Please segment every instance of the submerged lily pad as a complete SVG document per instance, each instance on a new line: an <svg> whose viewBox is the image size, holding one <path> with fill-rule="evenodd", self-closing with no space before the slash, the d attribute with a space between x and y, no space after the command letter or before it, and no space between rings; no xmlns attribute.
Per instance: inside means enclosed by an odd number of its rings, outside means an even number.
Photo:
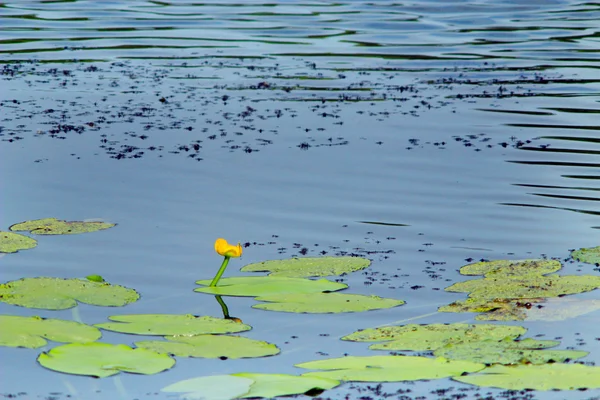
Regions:
<svg viewBox="0 0 600 400"><path fill-rule="evenodd" d="M600 367L594 367L577 364L571 364L553 363L555 364L533 365L528 364L508 366L495 365L485 369L477 374L453 377L454 380L473 385L489 387L496 387L511 390L522 390L526 389L541 390L560 390L593 389L600 388Z"/></svg>
<svg viewBox="0 0 600 400"><path fill-rule="evenodd" d="M31 308L58 310L71 308L77 306L77 301L91 305L104 306L122 306L139 300L139 294L134 290L122 286L79 279L66 279L43 277L27 278L0 284L0 302Z"/></svg>
<svg viewBox="0 0 600 400"><path fill-rule="evenodd" d="M371 262L367 258L358 257L344 256L342 257L318 257L292 258L284 260L273 260L251 264L244 266L240 271L247 272L270 272L269 276L277 276L301 278L306 277L338 276L343 274L361 270L369 266Z"/></svg>
<svg viewBox="0 0 600 400"><path fill-rule="evenodd" d="M37 361L46 368L65 373L101 377L106 377L117 374L122 371L139 374L155 374L170 368L175 364L175 360L167 355L140 348L133 349L123 344L116 345L95 342L83 344L69 344L56 347L47 352L40 354Z"/></svg>
<svg viewBox="0 0 600 400"><path fill-rule="evenodd" d="M214 375L212 376L205 376L183 380L167 386L161 389L162 392L173 393L182 393L179 398L187 400L230 400L237 399L249 392L251 385L255 382L251 379L229 375Z"/></svg>
<svg viewBox="0 0 600 400"><path fill-rule="evenodd" d="M218 286L213 287L209 287L211 280L200 280L195 283L207 286L195 289L195 291L205 293L217 295L242 296L262 296L293 293L310 293L329 292L336 291L347 288L347 285L330 281L325 279L313 280L300 278L274 277L264 276L266 277L237 277L225 278L220 280Z"/></svg>
<svg viewBox="0 0 600 400"><path fill-rule="evenodd" d="M142 341L134 343L138 347L144 348L158 352L183 357L224 358L230 359L264 357L278 354L280 351L276 345L269 343L238 336L216 335L197 335L193 336L166 336L167 341Z"/></svg>
<svg viewBox="0 0 600 400"><path fill-rule="evenodd" d="M37 241L34 239L24 235L18 234L11 232L0 231L0 253L14 253L21 250L31 249L37 246Z"/></svg>
<svg viewBox="0 0 600 400"><path fill-rule="evenodd" d="M556 260L534 259L527 259L525 260L497 260L480 262L467 265L462 267L459 272L463 275L484 275L487 277L516 276L535 274L541 275L556 272L562 268L561 263Z"/></svg>
<svg viewBox="0 0 600 400"><path fill-rule="evenodd" d="M379 356L361 357L349 356L339 358L327 359L297 364L296 367L310 369L320 369L325 371L305 373L301 376L321 377L349 381L382 382L405 381L432 379L459 376L465 373L476 372L486 368L484 364L465 361L457 361L440 358L435 359L426 357L404 356Z"/></svg>
<svg viewBox="0 0 600 400"><path fill-rule="evenodd" d="M370 296L351 294L327 293L314 293L310 294L286 294L257 297L255 300L269 302L268 304L257 304L252 307L255 308L272 311L278 311L300 313L329 313L358 312L396 307L405 303L401 300L382 298L374 295Z"/></svg>
<svg viewBox="0 0 600 400"><path fill-rule="evenodd" d="M45 235L52 235L75 234L92 232L107 229L115 226L116 224L103 222L65 221L52 218L33 220L15 224L8 228L12 231L29 231L34 234Z"/></svg>
<svg viewBox="0 0 600 400"><path fill-rule="evenodd" d="M455 323L457 324L435 324L425 325L411 324L400 326L392 326L361 330L343 337L342 340L362 342L388 342L369 346L373 350L397 350L428 351L437 349L451 343L476 342L484 340L501 340L505 338L515 339L526 332L525 328L518 326L514 326L483 324L472 325Z"/></svg>
<svg viewBox="0 0 600 400"><path fill-rule="evenodd" d="M47 343L46 339L58 342L71 343L80 343L93 342L101 337L101 332L94 327L73 321L68 321L56 319L46 319L39 317L27 317L2 315L0 318L0 346L36 348L45 346Z"/></svg>
<svg viewBox="0 0 600 400"><path fill-rule="evenodd" d="M596 264L596 265L600 264L600 246L589 248L582 248L578 250L572 251L571 256L577 260L585 263Z"/></svg>
<svg viewBox="0 0 600 400"><path fill-rule="evenodd" d="M110 316L109 319L114 322L95 324L96 327L116 332L141 335L190 335L211 334L234 333L251 330L250 326L228 319L217 318L208 316L196 316L189 314L185 315L171 314L134 314L132 315L122 315Z"/></svg>
<svg viewBox="0 0 600 400"><path fill-rule="evenodd" d="M600 300L594 299L581 299L563 297L559 298L554 298L546 299L538 304L525 311L526 316L525 320L530 321L561 321L589 313L600 309Z"/></svg>

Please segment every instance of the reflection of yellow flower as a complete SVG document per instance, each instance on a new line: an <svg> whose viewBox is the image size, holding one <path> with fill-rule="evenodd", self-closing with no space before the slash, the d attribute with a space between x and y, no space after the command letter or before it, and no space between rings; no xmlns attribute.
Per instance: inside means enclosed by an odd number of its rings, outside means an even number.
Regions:
<svg viewBox="0 0 600 400"><path fill-rule="evenodd" d="M230 245L226 240L222 238L218 238L215 243L215 251L219 254L226 257L240 257L242 254L242 247L240 243L236 245Z"/></svg>

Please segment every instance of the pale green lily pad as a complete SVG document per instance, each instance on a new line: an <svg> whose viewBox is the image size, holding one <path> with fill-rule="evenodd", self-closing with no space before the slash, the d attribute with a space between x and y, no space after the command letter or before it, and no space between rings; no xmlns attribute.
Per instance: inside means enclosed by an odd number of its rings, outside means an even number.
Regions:
<svg viewBox="0 0 600 400"><path fill-rule="evenodd" d="M251 330L250 326L228 319L217 318L208 316L196 316L189 314L185 315L169 314L135 314L133 315L117 315L108 317L112 322L95 324L96 327L107 330L123 333L142 335L190 335L211 334L234 333Z"/></svg>
<svg viewBox="0 0 600 400"><path fill-rule="evenodd" d="M94 342L84 344L76 343L59 346L41 354L37 360L43 367L64 373L102 377L112 376L122 371L139 374L155 374L171 368L176 361L167 355L140 348L133 349L123 344L116 345Z"/></svg>
<svg viewBox="0 0 600 400"><path fill-rule="evenodd" d="M296 367L310 369L319 369L328 371L310 372L301 376L321 377L346 381L385 382L423 380L459 376L465 373L476 372L485 368L484 364L465 361L448 360L443 358L433 358L409 356L377 356L361 357L350 356L338 358L327 359L297 364Z"/></svg>
<svg viewBox="0 0 600 400"><path fill-rule="evenodd" d="M600 367L594 367L577 364L571 364L553 363L555 364L533 365L528 364L511 366L495 365L485 369L477 374L453 377L454 380L473 385L488 387L496 387L511 390L522 390L526 389L541 390L561 390L594 389L600 388Z"/></svg>
<svg viewBox="0 0 600 400"><path fill-rule="evenodd" d="M139 300L139 294L134 290L122 286L79 279L66 279L43 277L27 278L0 284L0 302L31 308L58 310L71 308L76 306L78 301L87 304L101 306L122 306Z"/></svg>
<svg viewBox="0 0 600 400"><path fill-rule="evenodd" d="M45 235L52 235L75 234L93 232L110 228L115 226L116 224L102 222L66 221L52 218L33 220L15 224L8 228L12 231L29 231L34 234Z"/></svg>
<svg viewBox="0 0 600 400"><path fill-rule="evenodd" d="M459 272L463 275L484 275L487 277L518 276L534 274L541 275L556 272L562 268L561 262L555 260L533 259L527 259L525 260L499 260L480 262L467 265L462 267Z"/></svg>
<svg viewBox="0 0 600 400"><path fill-rule="evenodd" d="M472 325L455 323L457 324L435 324L425 325L411 324L400 326L393 326L362 330L343 337L342 340L362 342L387 342L369 346L373 350L395 350L428 351L437 349L451 343L476 342L484 340L501 340L505 338L515 339L526 332L525 327L485 324Z"/></svg>
<svg viewBox="0 0 600 400"><path fill-rule="evenodd" d="M560 298L552 298L546 299L538 304L533 304L533 307L524 311L526 315L525 321L562 321L570 318L574 318L600 309L600 300L594 299L581 299L562 297Z"/></svg>
<svg viewBox="0 0 600 400"><path fill-rule="evenodd" d="M370 265L370 260L360 257L342 256L344 257L318 257L292 258L284 260L272 260L246 265L240 270L243 272L270 272L269 276L276 276L302 278L307 277L340 276L339 275L364 269Z"/></svg>
<svg viewBox="0 0 600 400"><path fill-rule="evenodd" d="M287 396L301 394L317 389L320 390L327 390L335 387L340 384L339 380L329 378L317 377L298 376L283 374L240 373L236 373L232 376L252 379L254 382L251 386L249 392L241 398L272 398L282 396Z"/></svg>
<svg viewBox="0 0 600 400"><path fill-rule="evenodd" d="M544 364L552 362L564 362L581 358L590 353L584 351L564 350L539 350L557 346L560 342L546 340L542 341L531 339L526 339L521 341L506 340L498 341L484 340L486 341L450 344L436 350L433 355L456 360L463 360L489 364Z"/></svg>
<svg viewBox="0 0 600 400"><path fill-rule="evenodd" d="M37 241L34 239L24 235L18 234L12 232L0 231L0 253L14 253L21 250L31 249L37 246Z"/></svg>
<svg viewBox="0 0 600 400"><path fill-rule="evenodd" d="M101 332L94 327L77 322L54 319L46 319L39 317L27 317L0 315L0 346L35 348L44 347L47 343L46 339L58 342L69 343L80 343L93 342L101 337Z"/></svg>
<svg viewBox="0 0 600 400"><path fill-rule="evenodd" d="M263 357L278 354L281 350L275 345L267 342L255 340L238 336L216 335L197 335L193 336L166 336L167 341L142 341L134 343L138 347L145 348L156 352L170 354L182 357L225 358L230 359Z"/></svg>
<svg viewBox="0 0 600 400"><path fill-rule="evenodd" d="M240 296L262 296L295 293L309 293L332 292L347 288L347 285L330 281L325 279L313 280L300 278L274 277L264 276L266 277L234 277L221 279L217 287L209 287L211 280L200 280L195 283L207 286L195 289L195 291L205 293L217 295Z"/></svg>
<svg viewBox="0 0 600 400"><path fill-rule="evenodd" d="M213 375L194 378L183 380L167 386L161 389L162 392L173 393L184 393L178 398L188 400L231 400L240 398L249 392L251 386L255 381L251 379L229 375Z"/></svg>
<svg viewBox="0 0 600 400"><path fill-rule="evenodd" d="M278 311L300 313L331 313L358 312L396 307L406 303L401 300L382 298L374 295L368 296L353 294L325 293L312 293L308 294L286 294L257 297L255 300L269 302L268 304L257 304L251 307L271 311Z"/></svg>
<svg viewBox="0 0 600 400"><path fill-rule="evenodd" d="M571 253L571 256L575 259L581 262L599 265L600 263L600 246L589 248L583 248L576 250Z"/></svg>

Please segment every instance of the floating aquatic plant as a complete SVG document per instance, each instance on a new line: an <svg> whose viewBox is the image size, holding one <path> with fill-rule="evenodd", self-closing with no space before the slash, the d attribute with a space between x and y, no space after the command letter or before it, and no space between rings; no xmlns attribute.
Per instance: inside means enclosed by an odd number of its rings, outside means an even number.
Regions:
<svg viewBox="0 0 600 400"><path fill-rule="evenodd" d="M37 241L34 239L24 235L18 234L11 232L0 231L0 253L14 253L21 250L31 249L37 246Z"/></svg>
<svg viewBox="0 0 600 400"><path fill-rule="evenodd" d="M316 293L337 291L349 287L345 284L334 282L324 279L314 280L299 278L275 277L268 276L260 277L249 276L245 277L234 277L221 279L219 286L209 286L210 281L204 279L195 283L206 286L195 289L195 291L209 294L229 296L262 296L279 294L300 293Z"/></svg>
<svg viewBox="0 0 600 400"><path fill-rule="evenodd" d="M256 297L256 300L267 302L266 304L257 304L252 307L255 308L272 311L278 311L298 313L331 313L358 312L396 307L405 303L404 301L395 299L383 298L373 295L369 296L353 294L327 293L294 293L292 294L282 294Z"/></svg>
<svg viewBox="0 0 600 400"><path fill-rule="evenodd" d="M59 220L55 218L46 218L44 219L32 220L19 223L13 225L8 228L12 231L28 231L34 234L43 235L54 235L75 234L92 232L107 229L115 226L117 224L95 221L88 222L84 221L69 221Z"/></svg>
<svg viewBox="0 0 600 400"><path fill-rule="evenodd" d="M576 250L572 251L571 256L575 259L582 262L587 263L598 265L600 264L600 246L588 248L583 248Z"/></svg>
<svg viewBox="0 0 600 400"><path fill-rule="evenodd" d="M343 256L345 257L315 257L293 258L282 260L272 260L246 265L240 270L243 272L270 272L269 276L288 277L304 278L309 277L340 276L340 275L364 269L370 265L370 260L360 257Z"/></svg>

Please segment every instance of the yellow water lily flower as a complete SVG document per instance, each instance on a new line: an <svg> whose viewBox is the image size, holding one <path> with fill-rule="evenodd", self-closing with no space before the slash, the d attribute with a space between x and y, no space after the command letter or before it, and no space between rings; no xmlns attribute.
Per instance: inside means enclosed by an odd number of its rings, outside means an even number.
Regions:
<svg viewBox="0 0 600 400"><path fill-rule="evenodd" d="M222 238L218 238L215 243L215 251L219 254L226 257L240 257L242 254L242 247L240 243L236 245L230 245L226 240Z"/></svg>

